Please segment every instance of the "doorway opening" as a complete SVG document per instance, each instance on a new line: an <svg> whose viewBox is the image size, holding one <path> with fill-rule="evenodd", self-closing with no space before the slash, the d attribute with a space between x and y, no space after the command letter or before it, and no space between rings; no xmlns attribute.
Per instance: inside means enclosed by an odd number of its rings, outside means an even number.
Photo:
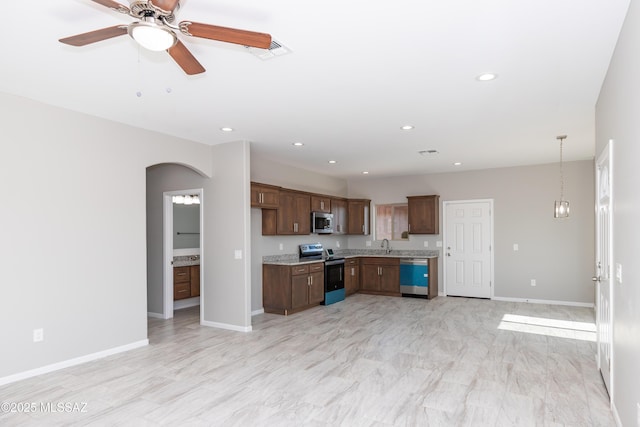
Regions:
<svg viewBox="0 0 640 427"><path fill-rule="evenodd" d="M203 209L204 199L203 188L168 191L163 192L163 319L169 319L174 317L174 310L200 305L200 319L203 320L204 294L201 286L204 269L200 262L203 257ZM191 197L191 203L187 205L175 202L182 197ZM197 197L198 203L192 202ZM182 281L183 276L187 281Z"/></svg>

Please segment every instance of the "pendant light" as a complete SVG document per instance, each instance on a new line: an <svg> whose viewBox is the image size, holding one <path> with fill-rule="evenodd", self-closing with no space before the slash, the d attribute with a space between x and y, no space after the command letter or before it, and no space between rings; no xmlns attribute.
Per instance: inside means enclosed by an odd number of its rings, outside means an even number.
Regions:
<svg viewBox="0 0 640 427"><path fill-rule="evenodd" d="M569 217L569 201L564 200L564 187L563 164L563 142L567 135L560 135L555 138L560 141L560 200L556 200L554 204L554 218L565 218Z"/></svg>

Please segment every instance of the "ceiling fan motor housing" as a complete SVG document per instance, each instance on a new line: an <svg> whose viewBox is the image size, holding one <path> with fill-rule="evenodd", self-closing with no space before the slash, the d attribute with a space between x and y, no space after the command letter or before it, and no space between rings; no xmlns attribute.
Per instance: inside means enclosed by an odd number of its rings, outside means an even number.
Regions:
<svg viewBox="0 0 640 427"><path fill-rule="evenodd" d="M133 0L130 5L130 14L135 18L143 19L146 17L152 17L159 20L162 20L170 24L175 22L175 13L180 7L179 1L173 11L167 11L160 8L153 4L152 1Z"/></svg>

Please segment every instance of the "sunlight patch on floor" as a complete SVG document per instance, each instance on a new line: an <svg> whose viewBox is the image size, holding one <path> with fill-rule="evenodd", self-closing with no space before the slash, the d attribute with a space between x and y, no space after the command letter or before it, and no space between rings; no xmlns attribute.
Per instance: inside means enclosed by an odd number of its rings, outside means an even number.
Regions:
<svg viewBox="0 0 640 427"><path fill-rule="evenodd" d="M510 314L505 314L499 324L498 329L556 337L580 340L585 341L596 342L596 328L595 323L570 321L546 318L526 316Z"/></svg>

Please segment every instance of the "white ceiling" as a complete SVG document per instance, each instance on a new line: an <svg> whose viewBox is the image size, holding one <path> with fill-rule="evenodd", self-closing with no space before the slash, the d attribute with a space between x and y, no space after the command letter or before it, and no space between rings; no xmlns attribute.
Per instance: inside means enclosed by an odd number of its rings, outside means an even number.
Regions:
<svg viewBox="0 0 640 427"><path fill-rule="evenodd" d="M142 50L127 35L80 48L60 44L59 38L119 24L129 24L133 19L87 0L14 0L6 2L2 34L3 59L0 71L0 90L62 107L207 144L249 140L255 153L320 173L344 177L360 175L365 169L373 176L453 171L556 162L560 153L555 136L566 133L565 160L591 159L594 155L594 107L630 0L385 0L266 1L184 0L176 18L267 33L291 50L289 54L261 61L243 47L214 41L178 36L208 71L200 76L186 76L165 52L154 53ZM474 77L485 72L498 73L497 80L479 83ZM418 151L436 149L437 156L420 156ZM407 123L416 127L409 132L399 128ZM236 130L227 134L219 130L226 125ZM306 144L298 149L291 144L296 141Z"/></svg>

